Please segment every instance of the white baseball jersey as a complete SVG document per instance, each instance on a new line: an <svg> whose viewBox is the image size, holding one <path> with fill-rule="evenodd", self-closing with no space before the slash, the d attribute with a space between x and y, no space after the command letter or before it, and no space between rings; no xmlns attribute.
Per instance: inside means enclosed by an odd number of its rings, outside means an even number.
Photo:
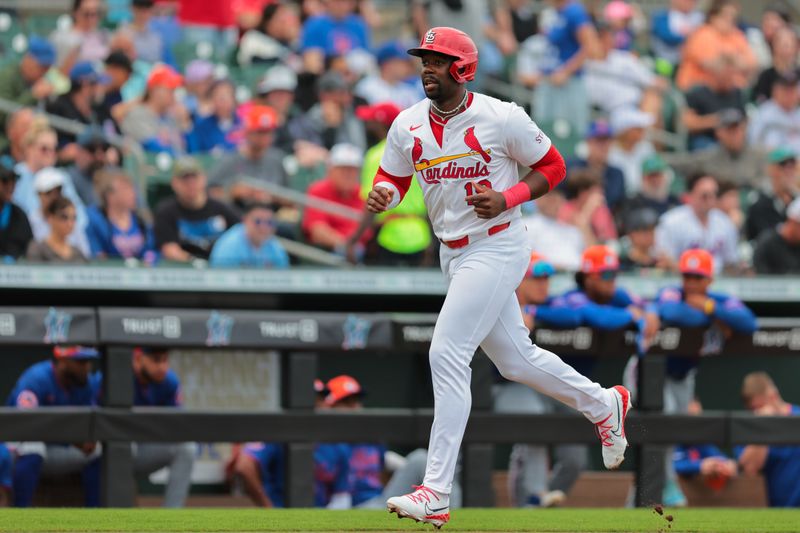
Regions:
<svg viewBox="0 0 800 533"><path fill-rule="evenodd" d="M528 167L539 161L550 149L551 142L520 106L473 92L473 101L465 111L449 119L443 128L442 145L438 144L430 125L430 100L426 99L403 111L392 124L380 167L390 175L407 177L415 173L421 187L434 232L438 238L446 241L487 232L490 228L521 217L519 207L508 210L493 219L480 219L464 198L476 193L474 184L479 183L499 191L507 190L519 182L518 164ZM400 200L396 191L391 208ZM383 186L394 188L391 184L383 182Z"/></svg>

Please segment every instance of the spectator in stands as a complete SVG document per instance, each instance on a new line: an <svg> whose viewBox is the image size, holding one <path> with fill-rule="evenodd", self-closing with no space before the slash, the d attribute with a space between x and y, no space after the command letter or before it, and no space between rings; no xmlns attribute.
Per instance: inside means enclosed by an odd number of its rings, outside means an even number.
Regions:
<svg viewBox="0 0 800 533"><path fill-rule="evenodd" d="M735 0L713 0L708 10L705 24L688 36L682 51L682 57L676 80L677 86L683 91L687 91L695 85L713 85L714 70L719 67L719 58L726 56L733 59L736 69L734 76L733 85L742 88L746 86L749 78L754 74L757 67L757 60L744 35L736 26L740 8Z"/></svg>
<svg viewBox="0 0 800 533"><path fill-rule="evenodd" d="M692 477L701 476L706 485L715 490L723 488L731 478L736 477L738 470L737 462L725 456L715 445L679 445L675 447L672 459L672 466L678 475L684 477ZM702 414L702 406L696 398L689 403L687 413L697 417Z"/></svg>
<svg viewBox="0 0 800 533"><path fill-rule="evenodd" d="M89 206L99 203L95 187L94 174L106 165L117 164L120 160L118 152L107 141L101 130L95 127L90 127L83 131L77 138L74 162L71 166L66 168L66 172L70 177L84 205Z"/></svg>
<svg viewBox="0 0 800 533"><path fill-rule="evenodd" d="M607 121L597 120L590 125L586 139L587 152L586 159L577 159L570 162L569 168L588 168L602 176L602 181L606 203L612 211L617 209L625 198L625 177L620 169L607 163L613 137L611 129Z"/></svg>
<svg viewBox="0 0 800 533"><path fill-rule="evenodd" d="M284 152L289 153L295 149L295 140L290 131L289 124L303 113L295 103L295 91L297 87L297 75L289 68L283 65L276 65L268 70L256 87L256 95L253 100L254 104L267 106L273 109L278 115L278 125L275 132L273 145Z"/></svg>
<svg viewBox="0 0 800 533"><path fill-rule="evenodd" d="M721 181L719 185L718 199L717 206L723 213L727 215L739 233L743 228L745 221L745 215L741 205L741 191L732 183L728 181Z"/></svg>
<svg viewBox="0 0 800 533"><path fill-rule="evenodd" d="M776 78L773 83L771 98L759 105L753 117L748 133L748 139L751 144L761 145L769 150L783 146L788 147L796 151L800 151L800 87L800 77L795 73L791 73Z"/></svg>
<svg viewBox="0 0 800 533"><path fill-rule="evenodd" d="M532 105L533 114L540 123L548 123L558 119L566 120L575 132L585 132L589 124L590 109L588 97L582 73L585 59L594 59L600 57L600 47L599 40L588 13L581 2L574 0L548 0L555 9L556 17L542 28L550 46L550 52L545 63L539 67L540 71L527 80L527 85L536 87Z"/></svg>
<svg viewBox="0 0 800 533"><path fill-rule="evenodd" d="M739 466L744 473L752 475L760 472L765 475L769 505L773 507L800 507L800 446L777 446L749 445L737 450ZM755 372L745 376L742 387L742 399L747 409L760 416L800 416L800 407L784 401L771 377L764 372Z"/></svg>
<svg viewBox="0 0 800 533"><path fill-rule="evenodd" d="M9 259L14 260L25 254L29 244L33 238L32 230L24 211L18 206L12 202L12 199L18 176L14 170L0 163L0 262L4 262Z"/></svg>
<svg viewBox="0 0 800 533"><path fill-rule="evenodd" d="M13 491L12 482L13 484L13 465L14 459L6 444L0 442L0 507L9 507Z"/></svg>
<svg viewBox="0 0 800 533"><path fill-rule="evenodd" d="M428 259L428 251L433 240L427 219L422 190L415 178L403 199L391 215L385 213L375 217L366 211L360 228L350 237L349 246L355 246L363 231L374 224L380 225L376 237L377 251L374 257L366 257L365 262L383 265L419 265ZM361 196L365 201L379 167L382 156L386 146L386 138L392 123L402 110L392 102L383 102L369 106L361 106L356 109L357 116L364 121L368 132L379 140L366 154L361 172Z"/></svg>
<svg viewBox="0 0 800 533"><path fill-rule="evenodd" d="M665 72L671 72L673 67L677 66L680 62L682 49L686 40L696 29L702 25L705 17L697 8L697 0L670 0L668 9L654 11L651 26L651 44L657 61L665 61L670 68Z"/></svg>
<svg viewBox="0 0 800 533"><path fill-rule="evenodd" d="M683 110L681 119L689 134L689 147L691 151L707 148L715 143L714 130L719 124L720 112L727 109L736 109L744 112L746 100L743 90L736 85L737 58L727 55L721 55L714 62L704 82L697 84L690 88L686 94L687 107Z"/></svg>
<svg viewBox="0 0 800 533"><path fill-rule="evenodd" d="M32 122L23 139L25 159L13 168L20 178L14 191L14 202L24 210L33 228L34 238L43 239L47 234L47 228L44 224L43 207L40 201L40 194L51 190L56 187L60 187L60 193L71 200L78 212L78 226L82 231L86 226L86 214L83 203L80 198L70 177L62 171L49 168L56 164L56 132L48 126L44 119L38 118ZM48 187L40 191L37 187L38 175L46 168L49 174L60 174L57 179L42 179L41 185ZM74 242L85 253L89 253L89 248ZM37 220L45 227L42 232L37 231ZM83 244L89 245L84 240Z"/></svg>
<svg viewBox="0 0 800 533"><path fill-rule="evenodd" d="M600 57L586 62L585 82L590 104L606 115L612 114L615 109L628 107L641 109L656 117L660 116L661 102L661 90L663 85L648 66L644 64L640 58L629 50L616 48L615 33L612 27L602 23L598 28L601 53Z"/></svg>
<svg viewBox="0 0 800 533"><path fill-rule="evenodd" d="M560 445L554 447L555 464L552 469L552 478L548 480L549 453L547 447L524 444L515 444L512 449L509 464L509 486L512 505L520 507L528 505L546 507L561 505L582 470L587 466L585 446L577 445ZM549 279L555 272L554 267L541 256L533 252L524 278L517 291L517 295L526 325L532 332L534 327L576 328L582 324L580 314L565 306L562 301L549 295ZM493 388L494 412L509 414L549 414L566 412L564 405L518 383L502 380Z"/></svg>
<svg viewBox="0 0 800 533"><path fill-rule="evenodd" d="M321 76L318 81L318 102L303 115L298 117L289 124L289 131L295 139L302 140L330 149L336 144L345 143L352 144L364 150L366 146L366 142L363 125L355 116L352 107L352 95L345 79L339 72L331 71ZM344 0L334 0L339 3Z"/></svg>
<svg viewBox="0 0 800 533"><path fill-rule="evenodd" d="M109 81L105 88L105 95L102 106L106 109L111 110L112 117L114 114L113 107L123 102L123 89L131 78L133 73L133 63L130 57L120 50L113 50L104 61L105 68L105 72L109 79Z"/></svg>
<svg viewBox="0 0 800 533"><path fill-rule="evenodd" d="M751 93L751 100L759 104L771 98L773 86L777 78L783 77L788 78L800 76L800 71L797 64L799 45L798 36L793 28L783 27L776 32L772 54L772 65L761 71Z"/></svg>
<svg viewBox="0 0 800 533"><path fill-rule="evenodd" d="M48 120L42 116L37 117L36 113L33 108L28 107L24 107L9 115L5 123L5 136L0 136L0 146L3 146L2 154L11 158L12 163L22 162L25 157L25 147L24 140L29 131L33 129L34 122L46 125Z"/></svg>
<svg viewBox="0 0 800 533"><path fill-rule="evenodd" d="M99 355L96 349L82 346L55 346L52 359L39 362L26 369L17 381L6 402L7 406L23 409L32 409L71 406L93 406L96 402L96 391L90 378L92 361L97 360ZM96 442L73 443L69 444L36 442L23 442L17 444L13 478L14 503L15 507L30 507L40 479L81 472L83 477L83 486L86 505L90 507L98 507L100 503L100 450Z"/></svg>
<svg viewBox="0 0 800 533"><path fill-rule="evenodd" d="M328 173L325 178L312 184L307 191L308 196L323 199L362 212L366 205L360 194L360 171L363 164L363 155L358 147L346 144L338 144L331 150ZM343 255L349 239L359 226L357 221L324 211L308 205L305 210L302 223L302 230L307 240L312 244L335 251ZM371 237L371 232L367 231L361 237L359 249L356 255L359 259L363 256L363 247Z"/></svg>
<svg viewBox="0 0 800 533"><path fill-rule="evenodd" d="M760 26L747 25L743 30L754 53L758 59L758 63L761 68L767 68L772 64L776 47L777 36L781 30L792 27L792 16L794 9L783 0L770 0L766 5L763 11Z"/></svg>
<svg viewBox="0 0 800 533"><path fill-rule="evenodd" d="M48 113L87 125L93 124L100 125L106 120L110 118L110 110L101 108L96 95L100 94L101 85L109 81L107 77L99 72L91 63L82 61L74 64L69 73L70 83L70 90L47 105L46 109ZM74 146L69 146L76 141L76 134L64 131L58 131L58 138L59 150L63 159L70 161L74 158Z"/></svg>
<svg viewBox="0 0 800 533"><path fill-rule="evenodd" d="M402 41L388 41L377 50L376 55L380 72L366 77L357 84L354 89L354 94L370 104L376 104L382 102L392 102L401 109L406 109L424 98L418 81L413 85L406 81L415 74L415 67L407 51L408 47Z"/></svg>
<svg viewBox="0 0 800 533"><path fill-rule="evenodd" d="M325 12L308 18L303 25L300 46L303 56L304 70L316 74L320 74L324 71L326 59L344 55L351 50L360 48L366 50L370 49L370 31L363 17L355 12L356 0L331 0L325 3Z"/></svg>
<svg viewBox="0 0 800 533"><path fill-rule="evenodd" d="M70 243L70 237L77 231L76 224L77 216L75 208L70 200L62 196L58 196L44 208L44 216L49 233L45 239L31 242L26 253L26 259L31 262L77 263L88 263L87 258L81 250ZM81 234L85 239L85 235L81 230Z"/></svg>
<svg viewBox="0 0 800 533"><path fill-rule="evenodd" d="M123 26L118 30L129 34L135 45L137 59L151 64L162 62L169 64L174 64L169 48L165 47L160 34L150 27L155 0L131 0L132 21L128 24Z"/></svg>
<svg viewBox="0 0 800 533"><path fill-rule="evenodd" d="M211 102L209 96L209 90L214 82L214 65L208 61L203 59L194 59L187 64L184 78L186 93L183 99L183 103L192 119L195 122L211 114Z"/></svg>
<svg viewBox="0 0 800 533"><path fill-rule="evenodd" d="M653 117L647 113L635 108L619 108L611 115L610 123L615 139L609 151L608 163L622 170L624 176L626 193L630 196L636 194L641 188L641 170L643 161L656 151L650 140L646 140L646 132L654 123Z"/></svg>
<svg viewBox="0 0 800 533"><path fill-rule="evenodd" d="M105 6L103 0L73 0L72 9L72 24L67 27L58 27L49 37L56 50L58 67L64 74L68 74L76 62L100 62L108 55L110 37L108 32L100 26L105 14Z"/></svg>
<svg viewBox="0 0 800 533"><path fill-rule="evenodd" d="M259 105L254 105L247 109L243 121L245 139L236 152L225 155L211 171L209 194L218 199L228 199L242 206L251 201L270 202L272 198L271 194L259 187L259 181L287 187L288 180L283 163L286 154L272 146L278 116L272 108Z"/></svg>
<svg viewBox="0 0 800 533"><path fill-rule="evenodd" d="M786 220L786 210L788 206L800 193L800 184L798 184L798 177L797 154L789 148L778 148L769 153L766 172L770 180L768 186L758 191L757 198L748 210L746 219L745 232L748 240L755 240L763 232L774 228Z"/></svg>
<svg viewBox="0 0 800 533"><path fill-rule="evenodd" d="M791 202L786 210L786 221L776 227L762 232L756 242L753 257L753 262L756 272L760 274L800 274L800 197Z"/></svg>
<svg viewBox="0 0 800 533"><path fill-rule="evenodd" d="M108 59L113 57L113 61L120 66L116 68L116 78L106 87L107 95L110 89L113 99L116 86L121 83L118 96L122 97L124 105L117 104L113 115L116 122L121 123L130 107L139 105L146 90L147 81L153 65L138 59L135 45L131 34L127 32L118 32L113 35L110 46L111 52L106 60L108 66ZM127 67L130 67L130 72L126 74ZM111 77L115 74L107 72ZM121 53L125 58L120 57Z"/></svg>
<svg viewBox="0 0 800 533"><path fill-rule="evenodd" d="M687 182L686 204L672 209L662 216L656 231L656 246L659 252L664 254L676 263L683 252L689 249L701 248L710 252L714 258L715 272L723 271L737 271L740 265L737 251L738 231L730 218L717 207L719 190L718 180L712 175L704 174L695 174Z"/></svg>
<svg viewBox="0 0 800 533"><path fill-rule="evenodd" d="M641 18L641 13L636 4L631 4L623 0L612 0L603 8L601 25L605 25L609 28L613 48L617 50L626 51L630 51L634 48L636 37L636 27L640 27L645 23Z"/></svg>
<svg viewBox="0 0 800 533"><path fill-rule="evenodd" d="M282 245L275 237L275 227L274 214L271 206L252 202L246 205L242 222L228 229L215 243L210 257L210 266L215 267L240 267L285 269L289 267L289 257Z"/></svg>
<svg viewBox="0 0 800 533"><path fill-rule="evenodd" d="M178 5L177 14L177 19L180 25L180 41L193 48L202 43L211 48L217 57L224 58L229 57L229 53L235 46L238 37L233 9L233 2L229 0L205 0L201 3L194 0L177 0Z"/></svg>
<svg viewBox="0 0 800 533"><path fill-rule="evenodd" d="M133 373L133 405L137 407L159 408L164 407L176 408L182 406L182 396L179 376L170 368L168 348L164 347L138 347L133 349L132 365ZM132 446L135 473L139 475L148 475L164 467L168 468L169 474L165 489L163 506L169 508L179 508L184 506L190 489L192 468L196 451L196 443L149 443L135 442ZM103 373L97 372L92 376L93 388L99 400L103 395Z"/></svg>
<svg viewBox="0 0 800 533"><path fill-rule="evenodd" d="M718 123L714 131L718 144L705 150L699 151L684 157L670 157L671 165L676 171L686 176L698 173L708 173L716 175L725 176L726 181L730 181L741 187L756 187L761 185L762 172L766 160L764 150L760 147L749 144L746 139L747 123L744 113L738 109L728 109L718 112Z"/></svg>
<svg viewBox="0 0 800 533"><path fill-rule="evenodd" d="M188 152L193 153L211 153L216 156L224 152L230 152L235 150L236 146L235 140L232 135L240 126L240 120L236 112L235 86L230 80L222 79L214 82L209 89L208 96L211 103L210 115L198 120L187 136Z"/></svg>
<svg viewBox="0 0 800 533"><path fill-rule="evenodd" d="M99 199L98 205L92 205L88 210L89 225L87 232L93 259L126 259L133 258L151 261L155 258L155 245L151 226L136 211L137 203L136 190L132 179L123 169L116 167L105 167L96 174L96 188Z"/></svg>
<svg viewBox="0 0 800 533"><path fill-rule="evenodd" d="M529 241L532 251L548 258L555 267L560 270L574 271L580 267L580 260L585 244L581 230L574 226L560 221L558 215L565 200L564 193L561 188L556 188L535 201L536 211L531 215L523 217L522 221L528 229Z"/></svg>
<svg viewBox="0 0 800 533"><path fill-rule="evenodd" d="M266 67L282 63L291 63L298 66L298 58L294 49L300 33L300 20L294 8L285 2L267 2L263 9L260 20L255 27L245 32L240 41L237 56L237 61L240 66L249 66L253 64L262 65Z"/></svg>
<svg viewBox="0 0 800 533"><path fill-rule="evenodd" d="M50 97L53 92L53 86L44 76L55 61L56 53L54 48L48 41L33 35L28 42L28 49L19 62L11 60L0 72L0 98L14 102L21 105L31 106ZM6 113L1 113L0 118L0 124L6 127Z"/></svg>
<svg viewBox="0 0 800 533"><path fill-rule="evenodd" d="M173 177L171 183L175 196L164 200L156 209L154 229L156 247L164 259L181 262L192 262L196 259L207 260L214 243L225 230L239 222L237 215L225 204L208 196L206 191L207 179L204 171L194 159L187 157L177 160L173 168Z"/></svg>
<svg viewBox="0 0 800 533"><path fill-rule="evenodd" d="M568 195L571 199L562 205L558 215L559 220L567 224L577 227L583 234L584 242L590 245L612 241L617 238L617 233L613 218L604 198L600 175L589 169L578 169L572 171L567 182Z"/></svg>
<svg viewBox="0 0 800 533"><path fill-rule="evenodd" d="M640 209L653 209L659 217L672 208L677 206L681 203L677 197L670 193L671 170L662 157L655 153L646 158L642 163L641 171L642 177L641 189L637 194L625 201L624 205L626 213Z"/></svg>
<svg viewBox="0 0 800 533"><path fill-rule="evenodd" d="M182 76L166 65L159 65L152 70L147 82L147 89L141 105L137 105L131 108L121 124L121 128L124 134L128 135L141 144L145 150L156 152L167 152L175 156L184 152L184 137L183 132L185 128L182 123L184 110L176 101L174 91L183 84Z"/></svg>
<svg viewBox="0 0 800 533"><path fill-rule="evenodd" d="M655 229L658 223L658 213L653 209L645 207L627 211L624 220L624 226L625 234L620 243L621 247L619 260L621 270L628 271L646 268L666 269L670 269L670 262L663 254L659 254L655 247Z"/></svg>

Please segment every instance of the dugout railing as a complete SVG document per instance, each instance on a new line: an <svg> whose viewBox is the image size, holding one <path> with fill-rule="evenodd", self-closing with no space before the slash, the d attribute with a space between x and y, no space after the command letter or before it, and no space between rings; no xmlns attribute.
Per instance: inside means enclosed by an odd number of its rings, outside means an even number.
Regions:
<svg viewBox="0 0 800 533"><path fill-rule="evenodd" d="M427 351L435 316L401 314L276 312L187 309L84 307L0 307L0 346L78 343L100 346L106 391L102 408L54 408L29 411L0 408L0 441L103 442L103 492L106 505L117 507L133 506L135 499L130 442L188 441L209 442L271 441L288 443L287 503L294 507L312 505L313 442L377 442L426 445L433 413L430 409L373 409L351 414L313 412L314 396L310 384L317 375L317 359L346 351L417 353ZM631 444L636 448L637 503L643 505L659 501L666 445L681 443L712 443L724 446L749 443L800 444L800 418L757 418L743 413L721 412L698 417L661 415L665 355L671 355L797 355L800 351L800 320L766 319L752 336L727 336L715 330L662 329L648 353L641 358L638 408L627 425ZM178 348L249 348L282 351L283 409L272 413L133 408L131 348L138 345L166 345ZM491 413L491 388L494 378L488 358L479 355L473 363L473 413L464 438L462 477L465 506L491 506L494 502L491 486L494 444L522 443L597 443L592 427L579 415L500 415ZM556 352L595 357L626 357L637 352L636 331L558 330L537 327L532 336L537 343Z"/></svg>

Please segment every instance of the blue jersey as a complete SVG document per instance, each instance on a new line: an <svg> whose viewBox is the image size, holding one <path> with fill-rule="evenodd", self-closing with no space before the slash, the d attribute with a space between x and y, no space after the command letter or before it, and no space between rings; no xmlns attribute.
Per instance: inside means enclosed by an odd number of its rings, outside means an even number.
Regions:
<svg viewBox="0 0 800 533"><path fill-rule="evenodd" d="M800 446L770 446L766 462L762 470L766 479L769 505L773 507L800 507ZM800 406L792 406L791 415L800 416ZM740 455L744 447L738 447L736 455Z"/></svg>
<svg viewBox="0 0 800 533"><path fill-rule="evenodd" d="M700 473L700 469L702 460L711 457L727 458L715 445L696 445L690 446L678 445L673 452L673 465L677 474L684 476L694 476Z"/></svg>
<svg viewBox="0 0 800 533"><path fill-rule="evenodd" d="M543 325L553 327L566 329L579 327L582 322L581 316L579 312L569 307L563 297L549 297L543 305L528 305L524 307L524 312L534 318L536 325Z"/></svg>
<svg viewBox="0 0 800 533"><path fill-rule="evenodd" d="M382 474L384 470L384 457L386 450L385 446L373 444L355 444L350 446L350 459L349 463L350 469L353 505L358 505L376 496L381 496L383 489Z"/></svg>
<svg viewBox="0 0 800 533"><path fill-rule="evenodd" d="M556 16L551 25L545 29L547 39L553 48L555 68L547 68L545 73L550 73L554 70L558 70L580 51L581 46L578 37L578 32L582 27L591 23L590 16L580 1L571 0L556 11Z"/></svg>
<svg viewBox="0 0 800 533"><path fill-rule="evenodd" d="M261 481L265 492L272 502L274 507L285 507L284 493L285 463L285 455L283 445L274 443L250 443L244 446L243 452L255 459L259 466Z"/></svg>
<svg viewBox="0 0 800 533"><path fill-rule="evenodd" d="M5 444L0 443L0 488L5 489L11 489L12 485L12 468L13 466L12 457L10 452Z"/></svg>
<svg viewBox="0 0 800 533"><path fill-rule="evenodd" d="M326 507L334 494L343 493L351 493L350 464L349 466L350 452L348 444L318 444L314 451L314 476L315 480L314 493L315 507Z"/></svg>
<svg viewBox="0 0 800 533"><path fill-rule="evenodd" d="M337 20L327 15L312 16L305 22L301 38L301 50L305 52L310 49L321 49L327 57L343 56L352 50L359 49L369 50L369 29L363 18L354 14L348 16L341 20Z"/></svg>
<svg viewBox="0 0 800 533"><path fill-rule="evenodd" d="M710 292L706 295L715 301L714 312L708 314L685 303L683 290L679 287L668 287L661 290L656 297L656 307L663 324L681 327L709 328L716 319L737 333L742 334L752 334L757 328L757 320L752 311L736 298L716 293ZM698 357L670 357L667 361L667 372L672 378L681 379L693 368L697 365Z"/></svg>
<svg viewBox="0 0 800 533"><path fill-rule="evenodd" d="M7 400L6 405L21 408L29 408L59 406L91 406L96 404L96 393L93 379L88 379L86 386L66 388L57 380L52 362L47 360L35 364L25 370L18 380Z"/></svg>
<svg viewBox="0 0 800 533"><path fill-rule="evenodd" d="M614 330L623 328L634 323L634 317L627 307L634 306L644 309L644 301L622 288L617 288L609 302L602 304L593 302L583 290L576 288L555 299L557 303L580 312L582 326L583 325L602 330Z"/></svg>
<svg viewBox="0 0 800 533"><path fill-rule="evenodd" d="M133 388L134 392L133 405L137 406L158 407L179 407L182 403L182 398L179 379L176 373L170 369L162 382L158 383L141 383L134 374L133 379ZM91 378L96 395L96 403L102 403L103 387L103 377L102 372L97 371Z"/></svg>
<svg viewBox="0 0 800 533"><path fill-rule="evenodd" d="M193 129L187 136L187 147L189 153L230 152L236 149L235 141L231 134L239 128L240 121L237 117L229 124L224 128L216 115L210 115L197 121Z"/></svg>

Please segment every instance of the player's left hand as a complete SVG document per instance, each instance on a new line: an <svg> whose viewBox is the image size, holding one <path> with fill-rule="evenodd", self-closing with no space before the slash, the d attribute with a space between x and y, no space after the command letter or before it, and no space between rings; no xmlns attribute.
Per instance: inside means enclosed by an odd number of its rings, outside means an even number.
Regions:
<svg viewBox="0 0 800 533"><path fill-rule="evenodd" d="M494 218L506 210L506 202L503 194L481 184L476 182L474 188L477 193L466 197L467 204L473 206L478 218L487 219Z"/></svg>

